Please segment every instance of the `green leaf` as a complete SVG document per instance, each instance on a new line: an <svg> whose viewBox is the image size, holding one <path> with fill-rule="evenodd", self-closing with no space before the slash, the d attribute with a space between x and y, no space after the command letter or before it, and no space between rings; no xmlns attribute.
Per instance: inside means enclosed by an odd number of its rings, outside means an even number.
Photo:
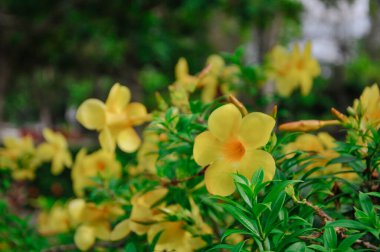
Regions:
<svg viewBox="0 0 380 252"><path fill-rule="evenodd" d="M252 222L250 218L249 218L242 212L238 209L228 204L222 204L223 208L229 213L238 221L247 229L254 235L258 237L260 237L256 225Z"/></svg>
<svg viewBox="0 0 380 252"><path fill-rule="evenodd" d="M349 154L343 153L345 154L340 154L342 155L329 161L326 165L326 166L339 163L349 163L356 160L357 158L358 157Z"/></svg>
<svg viewBox="0 0 380 252"><path fill-rule="evenodd" d="M366 230L368 229L367 225L365 225L357 221L353 220L337 220L332 222L331 222L326 225L327 228L327 226L336 227L342 227L351 229L356 230Z"/></svg>
<svg viewBox="0 0 380 252"><path fill-rule="evenodd" d="M364 193L360 192L359 193L359 201L360 205L363 210L368 216L373 215L374 211L373 210L373 205L371 200L369 196Z"/></svg>
<svg viewBox="0 0 380 252"><path fill-rule="evenodd" d="M337 246L337 236L335 231L333 227L329 226L326 226L324 230L323 239L325 247L332 249L335 249Z"/></svg>
<svg viewBox="0 0 380 252"><path fill-rule="evenodd" d="M246 231L247 230L231 229L227 229L224 233L221 238L222 243L224 239L233 234L250 235L251 235L251 233Z"/></svg>
<svg viewBox="0 0 380 252"><path fill-rule="evenodd" d="M340 251L348 251L352 244L353 244L365 234L361 233L359 234L352 235L343 240L338 247Z"/></svg>
<svg viewBox="0 0 380 252"><path fill-rule="evenodd" d="M371 196L378 197L380 198L380 193L378 192L369 192L367 193L364 194Z"/></svg>
<svg viewBox="0 0 380 252"><path fill-rule="evenodd" d="M243 199L246 204L251 208L252 208L252 200L251 202L252 197L252 193L249 187L246 185L238 183L235 183L237 189L239 193Z"/></svg>
<svg viewBox="0 0 380 252"><path fill-rule="evenodd" d="M223 201L248 214L252 213L251 212L243 206L236 202L228 198L216 195L212 195L211 197L210 195L210 198L218 200Z"/></svg>
<svg viewBox="0 0 380 252"><path fill-rule="evenodd" d="M243 248L246 242L247 241L244 241L240 242L234 246L231 250L231 252L238 252L242 251Z"/></svg>
<svg viewBox="0 0 380 252"><path fill-rule="evenodd" d="M272 229L276 227L277 225L275 224L278 218L278 214L280 211L285 201L286 196L285 192L280 192L276 195L278 196L273 200L271 207L272 207L272 210L264 215L263 215L262 219L265 220L264 231L265 235L268 235Z"/></svg>
<svg viewBox="0 0 380 252"><path fill-rule="evenodd" d="M251 184L256 187L256 185L258 185L262 184L264 178L264 174L263 169L260 169L254 173L251 179Z"/></svg>
<svg viewBox="0 0 380 252"><path fill-rule="evenodd" d="M137 251L136 247L134 243L131 242L127 244L124 250L126 252L137 252Z"/></svg>
<svg viewBox="0 0 380 252"><path fill-rule="evenodd" d="M219 244L207 250L206 252L217 250L219 251L223 249L228 249L230 251L235 248L234 247L233 245L225 244Z"/></svg>
<svg viewBox="0 0 380 252"><path fill-rule="evenodd" d="M319 245L313 244L314 245L309 245L308 248L311 248L317 251L328 252L330 251L325 248Z"/></svg>
<svg viewBox="0 0 380 252"><path fill-rule="evenodd" d="M306 250L307 248L305 243L303 242L297 242L293 244L286 249L285 252L306 252Z"/></svg>
<svg viewBox="0 0 380 252"><path fill-rule="evenodd" d="M257 205L256 203L252 209L253 212L257 219L258 218L259 218L262 213L266 210L271 210L271 203L258 203Z"/></svg>

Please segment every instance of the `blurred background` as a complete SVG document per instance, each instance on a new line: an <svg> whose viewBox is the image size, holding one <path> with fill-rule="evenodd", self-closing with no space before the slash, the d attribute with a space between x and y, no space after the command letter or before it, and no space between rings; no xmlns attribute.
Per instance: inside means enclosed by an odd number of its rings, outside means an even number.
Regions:
<svg viewBox="0 0 380 252"><path fill-rule="evenodd" d="M168 85L174 81L174 67L180 56L188 60L191 74L202 70L208 55L221 52L232 53L238 48L244 49L244 59L247 64L261 64L266 53L277 44L289 47L295 42L312 41L314 55L322 65L322 75L315 80L312 93L305 97L295 94L282 104L285 118L298 119L326 116L333 105L343 112L361 92L364 87L380 80L380 0L209 0L169 0L165 1L147 0L111 0L107 1L93 0L38 1L30 0L17 1L11 0L1 0L0 5L0 133L2 137L12 135L35 134L37 138L42 128L46 126L61 130L74 139L81 128L75 121L75 111L80 103L91 96L105 100L112 83L119 82L131 88L133 95L132 99L144 102L150 110L155 107L154 92L166 92Z"/></svg>

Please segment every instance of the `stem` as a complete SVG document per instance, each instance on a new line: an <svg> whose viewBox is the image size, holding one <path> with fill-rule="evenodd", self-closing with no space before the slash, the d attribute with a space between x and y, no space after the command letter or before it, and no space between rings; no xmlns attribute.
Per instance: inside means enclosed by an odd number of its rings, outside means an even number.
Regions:
<svg viewBox="0 0 380 252"><path fill-rule="evenodd" d="M209 166L208 164L207 166L203 167L200 171L193 175L182 179L175 179L168 181L161 181L161 185L166 187L167 186L175 186L179 184L190 180L203 175Z"/></svg>

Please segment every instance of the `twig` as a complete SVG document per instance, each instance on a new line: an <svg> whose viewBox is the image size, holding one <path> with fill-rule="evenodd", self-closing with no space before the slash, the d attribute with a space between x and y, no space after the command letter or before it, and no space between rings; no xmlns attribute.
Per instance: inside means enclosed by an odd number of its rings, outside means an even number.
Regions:
<svg viewBox="0 0 380 252"><path fill-rule="evenodd" d="M161 185L166 187L167 186L174 186L187 181L194 179L196 177L203 175L208 167L210 166L208 165L204 167L200 170L200 171L193 175L182 179L175 179L168 181L161 181Z"/></svg>

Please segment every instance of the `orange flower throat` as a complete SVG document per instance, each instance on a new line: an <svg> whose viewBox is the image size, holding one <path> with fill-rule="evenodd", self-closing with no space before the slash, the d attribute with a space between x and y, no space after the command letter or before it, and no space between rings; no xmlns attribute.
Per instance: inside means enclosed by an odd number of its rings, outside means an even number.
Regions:
<svg viewBox="0 0 380 252"><path fill-rule="evenodd" d="M231 138L224 143L223 148L223 153L225 158L231 161L237 161L241 160L245 153L245 148L243 144L237 139L235 138Z"/></svg>

